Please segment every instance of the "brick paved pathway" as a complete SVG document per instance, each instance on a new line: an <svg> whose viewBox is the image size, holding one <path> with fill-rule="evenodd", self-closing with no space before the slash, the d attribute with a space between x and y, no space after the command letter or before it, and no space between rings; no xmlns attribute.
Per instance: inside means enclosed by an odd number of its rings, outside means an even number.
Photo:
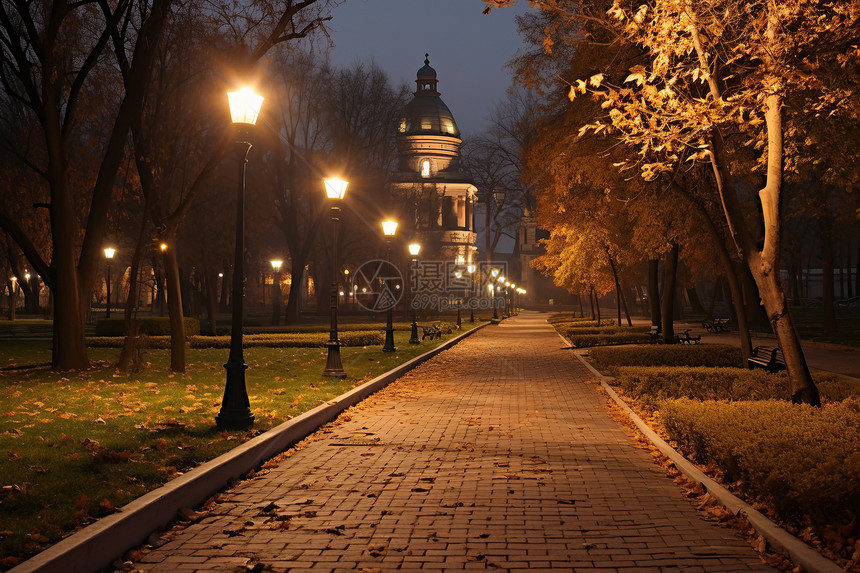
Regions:
<svg viewBox="0 0 860 573"><path fill-rule="evenodd" d="M197 523L165 535L168 541L134 563L137 570L166 572L205 571L445 571L481 569L520 571L647 572L670 571L705 572L772 571L734 531L701 520L680 490L609 414L592 378L538 313L526 313L484 329L403 377L309 439L293 456L233 488Z"/></svg>

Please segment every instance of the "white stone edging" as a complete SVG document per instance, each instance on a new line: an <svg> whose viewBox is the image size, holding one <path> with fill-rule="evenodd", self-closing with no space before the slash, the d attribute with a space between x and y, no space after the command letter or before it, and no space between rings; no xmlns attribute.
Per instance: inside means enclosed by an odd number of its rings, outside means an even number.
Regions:
<svg viewBox="0 0 860 573"><path fill-rule="evenodd" d="M103 569L130 550L143 544L152 533L176 520L177 512L183 508L193 508L247 473L309 435L350 407L383 388L410 370L488 325L484 324L469 330L377 377L265 432L210 461L206 462L122 507L117 512L99 519L94 523L63 539L8 571L8 573L87 573Z"/></svg>
<svg viewBox="0 0 860 573"><path fill-rule="evenodd" d="M824 556L799 539L777 525L764 515L734 495L728 490L705 474L661 438L627 405L607 382L611 377L604 376L589 364L579 352L573 351L576 356L598 379L605 390L638 428L660 452L672 461L679 471L701 486L736 516L744 517L775 551L791 559L792 562L803 567L807 573L843 573L844 569L840 565ZM562 336L568 346L572 345Z"/></svg>

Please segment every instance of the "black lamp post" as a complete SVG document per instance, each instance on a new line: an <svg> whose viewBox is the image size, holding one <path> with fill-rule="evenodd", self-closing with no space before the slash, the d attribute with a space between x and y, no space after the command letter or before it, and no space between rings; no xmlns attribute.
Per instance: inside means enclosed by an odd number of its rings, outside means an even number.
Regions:
<svg viewBox="0 0 860 573"><path fill-rule="evenodd" d="M388 276L386 279L386 287L387 293L391 298L387 311L386 334L383 348L383 352L395 352L396 348L394 344L393 329L393 318L394 296L391 287L391 241L395 234L397 226L397 222L389 220L382 222L383 233L386 238L387 248L387 256Z"/></svg>
<svg viewBox="0 0 860 573"><path fill-rule="evenodd" d="M274 326L279 325L281 301L280 278L280 270L284 261L277 259L272 259L270 263L273 269L273 285L272 294L273 298L272 302L273 306L273 310L272 321Z"/></svg>
<svg viewBox="0 0 860 573"><path fill-rule="evenodd" d="M493 320L499 320L498 309L496 303L496 287L495 281L499 274L499 269L491 269L491 278L490 287L492 288L492 292Z"/></svg>
<svg viewBox="0 0 860 573"><path fill-rule="evenodd" d="M410 299L410 304L412 307L412 313L411 336L409 340L409 344L420 344L417 331L418 327L417 322L417 311L415 303L414 292L412 288L414 285L414 281L410 281L410 290L411 294ZM412 257L413 269L410 270L413 272L417 262L417 258L421 248L421 245L417 243L411 243L408 248L410 254Z"/></svg>
<svg viewBox="0 0 860 573"><path fill-rule="evenodd" d="M330 377L343 378L347 375L343 368L340 355L340 343L338 333L338 319L337 315L338 299L338 287L339 267L337 250L338 244L338 228L340 209L337 203L344 198L348 182L337 178L325 179L325 189L327 197L333 202L330 211L332 226L332 265L331 269L332 279L330 293L330 337L327 345L328 351L326 365L322 375Z"/></svg>
<svg viewBox="0 0 860 573"><path fill-rule="evenodd" d="M458 330L462 328L461 307L461 297L458 296L456 301L457 311L457 316L456 323ZM459 283L463 275L461 271L455 271L455 277Z"/></svg>
<svg viewBox="0 0 860 573"><path fill-rule="evenodd" d="M509 309L507 301L507 296L508 294L506 286L506 282L505 277L501 276L498 278L499 286L502 290L502 298L504 306L502 315L506 319L509 315Z"/></svg>
<svg viewBox="0 0 860 573"><path fill-rule="evenodd" d="M474 323L475 319L474 317L475 295L475 291L476 267L473 263L467 266L467 270L470 275L469 301L470 313L470 323Z"/></svg>
<svg viewBox="0 0 860 573"><path fill-rule="evenodd" d="M105 317L110 319L111 309L111 262L116 250L109 247L104 249L104 253L106 258L106 293L107 297L106 304L106 312Z"/></svg>
<svg viewBox="0 0 860 573"><path fill-rule="evenodd" d="M168 246L165 242L161 242L159 248L161 252L160 263L161 270L158 276L158 296L160 303L160 316L164 317L165 311L164 307L166 298L166 270L165 257Z"/></svg>
<svg viewBox="0 0 860 573"><path fill-rule="evenodd" d="M253 426L254 415L251 411L245 383L245 371L248 366L244 361L242 339L244 282L244 214L245 174L248 154L252 146L248 139L247 130L256 123L263 98L249 89L228 93L232 122L242 128L236 147L239 163L236 211L236 234L232 291L232 304L231 343L228 361L224 365L226 372L226 384L220 412L216 417L216 426L227 429L238 429Z"/></svg>

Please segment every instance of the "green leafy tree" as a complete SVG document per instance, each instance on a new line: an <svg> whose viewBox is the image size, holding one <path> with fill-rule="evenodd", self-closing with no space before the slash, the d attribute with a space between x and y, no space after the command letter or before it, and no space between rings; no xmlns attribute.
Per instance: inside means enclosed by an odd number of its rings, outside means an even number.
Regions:
<svg viewBox="0 0 860 573"><path fill-rule="evenodd" d="M643 51L640 59L619 77L596 70L570 79L568 92L571 100L592 91L609 116L588 126L597 133L612 129L640 155L634 163L645 180L656 180L661 174L674 172L683 161L700 161L710 163L733 244L753 275L773 329L786 357L793 401L819 404L818 392L811 379L779 277L779 261L782 215L780 208L785 166L792 170L805 152L800 124L811 117L835 117L855 122L860 114L855 96L858 66L857 30L859 14L854 4L807 0L773 1L708 0L694 3L684 0L657 0L632 3L615 2L609 11L617 34ZM743 208L736 182L742 179L762 181L759 195L760 216ZM584 21L573 6L551 0L535 3L542 9L566 12L571 20ZM749 172L737 151L751 147L760 152L759 172ZM552 44L554 30L547 30L546 42ZM764 231L760 238L756 230L760 224Z"/></svg>

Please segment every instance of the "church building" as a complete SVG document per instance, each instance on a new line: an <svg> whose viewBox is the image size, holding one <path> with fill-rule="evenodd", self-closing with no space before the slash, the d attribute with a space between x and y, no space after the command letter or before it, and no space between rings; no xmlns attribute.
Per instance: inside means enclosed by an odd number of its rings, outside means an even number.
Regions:
<svg viewBox="0 0 860 573"><path fill-rule="evenodd" d="M437 73L429 64L429 55L425 54L424 66L417 71L417 89L412 100L406 105L400 118L397 139L399 163L390 180L393 195L403 202L405 219L401 221L406 240L419 242L422 246L421 258L427 260L434 259L465 266L477 263L476 235L474 221L474 206L477 200L477 190L469 174L464 172L460 161L459 150L462 142L459 130L451 112L441 98L437 86Z"/></svg>

